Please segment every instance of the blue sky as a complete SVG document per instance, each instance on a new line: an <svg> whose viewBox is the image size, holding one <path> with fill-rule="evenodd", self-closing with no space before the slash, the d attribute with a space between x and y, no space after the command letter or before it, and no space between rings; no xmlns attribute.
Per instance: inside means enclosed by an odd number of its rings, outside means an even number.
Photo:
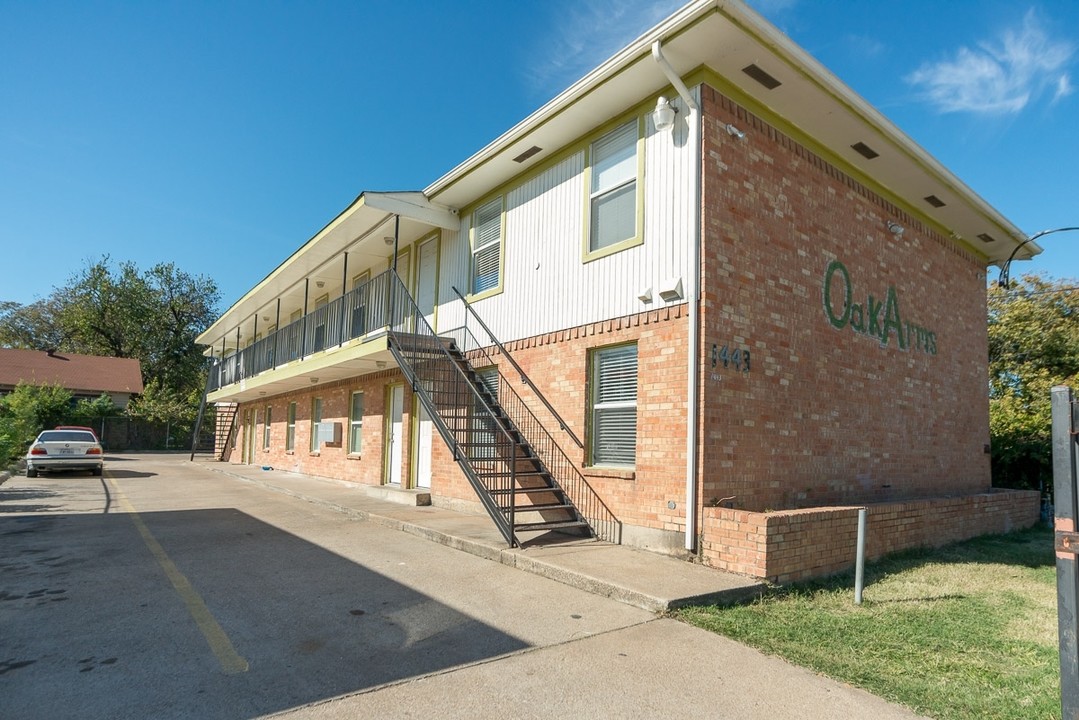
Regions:
<svg viewBox="0 0 1079 720"><path fill-rule="evenodd" d="M0 0L0 300L28 303L45 296L85 265L106 255L144 267L168 260L189 273L213 277L221 291L224 310L365 190L423 189L682 4L655 0L248 2L71 2ZM1079 2L994 0L876 1L762 0L750 3L1027 233L1079 223ZM1079 231L1044 237L1045 254L1012 270L1079 279Z"/></svg>

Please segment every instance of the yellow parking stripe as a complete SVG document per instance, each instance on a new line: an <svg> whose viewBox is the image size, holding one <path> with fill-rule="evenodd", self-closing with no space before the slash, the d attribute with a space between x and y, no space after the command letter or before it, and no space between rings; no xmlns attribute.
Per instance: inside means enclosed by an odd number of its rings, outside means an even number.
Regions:
<svg viewBox="0 0 1079 720"><path fill-rule="evenodd" d="M184 603L226 674L237 674L246 672L249 668L248 661L238 654L227 636L215 619L199 594L175 565L161 546L151 533L136 510L112 478L108 478L122 509L128 513L150 552L156 559Z"/></svg>

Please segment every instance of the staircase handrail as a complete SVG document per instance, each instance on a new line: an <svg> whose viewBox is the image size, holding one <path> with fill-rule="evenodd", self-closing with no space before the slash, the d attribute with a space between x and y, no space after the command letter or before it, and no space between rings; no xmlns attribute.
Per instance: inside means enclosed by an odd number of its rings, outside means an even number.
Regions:
<svg viewBox="0 0 1079 720"><path fill-rule="evenodd" d="M389 277L390 311L387 320L388 333L392 336L396 335L396 316L402 309L395 308L399 296L405 303L414 324L413 332L419 329L420 322L430 337L436 341L435 345L448 362L452 365L463 384L489 415L492 419L498 415L488 401L476 388L440 341L395 271L391 269L388 273ZM501 529L508 542L513 546L520 545L513 530L516 501L516 455L513 460L507 463L510 470L509 486L511 490L508 529ZM429 412L433 422L441 422L441 417L436 404L428 395L413 368L401 367L413 388ZM493 422L487 431L497 430L506 440L509 445L515 445L515 440L501 422ZM454 447L450 448L455 458L461 450L455 439ZM498 514L502 514L502 508L498 507ZM481 494L481 501L485 500Z"/></svg>
<svg viewBox="0 0 1079 720"><path fill-rule="evenodd" d="M498 348L501 355L505 357L519 374L523 382L531 388L535 395L557 421L561 430L567 433L577 446L583 450L584 445L562 417L555 409L543 394L490 329L459 290L454 286L450 287L461 300L465 308L476 320L486 333L494 345Z"/></svg>
<svg viewBox="0 0 1079 720"><path fill-rule="evenodd" d="M571 500L581 514L594 524L593 529L600 538L614 542L620 542L617 538L619 522L612 511L603 501L566 454L560 445L519 395L502 373L498 373L504 387L511 394L511 398L531 420L530 426L541 432L548 442L544 444L555 454L563 471L572 475L571 480L582 490L587 491L592 497L595 508L603 511L596 513L588 512L581 507L580 498ZM461 330L474 344L473 350L481 355L490 366L496 364L471 331L465 326L448 331L449 335ZM516 418L511 416L511 420L528 443L535 451L542 446L532 438L527 436L525 425ZM560 475L549 459L540 458L552 476ZM499 395L498 403L508 415L508 406ZM570 493L561 478L555 478L565 493ZM461 346L464 351L468 345L462 341ZM594 527L602 523L605 528Z"/></svg>

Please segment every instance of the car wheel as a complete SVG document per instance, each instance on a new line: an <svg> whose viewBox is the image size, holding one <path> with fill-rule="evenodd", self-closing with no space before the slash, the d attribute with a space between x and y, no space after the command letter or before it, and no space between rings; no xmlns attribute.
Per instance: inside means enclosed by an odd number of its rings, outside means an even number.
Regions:
<svg viewBox="0 0 1079 720"><path fill-rule="evenodd" d="M37 469L32 467L28 467L26 471L26 476L29 478L34 478L38 477L38 473Z"/></svg>
<svg viewBox="0 0 1079 720"><path fill-rule="evenodd" d="M102 466L98 466L91 471L92 475L100 477L103 475L103 468Z"/></svg>

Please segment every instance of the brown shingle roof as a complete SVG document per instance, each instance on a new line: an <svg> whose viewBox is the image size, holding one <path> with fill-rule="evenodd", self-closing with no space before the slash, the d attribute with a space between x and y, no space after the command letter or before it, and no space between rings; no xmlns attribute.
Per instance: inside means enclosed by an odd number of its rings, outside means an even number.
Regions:
<svg viewBox="0 0 1079 720"><path fill-rule="evenodd" d="M13 349L0 349L0 388L14 388L20 381L35 384L58 385L79 394L122 393L137 394L143 391L140 363L137 359L104 357L55 352L51 355L44 351Z"/></svg>

